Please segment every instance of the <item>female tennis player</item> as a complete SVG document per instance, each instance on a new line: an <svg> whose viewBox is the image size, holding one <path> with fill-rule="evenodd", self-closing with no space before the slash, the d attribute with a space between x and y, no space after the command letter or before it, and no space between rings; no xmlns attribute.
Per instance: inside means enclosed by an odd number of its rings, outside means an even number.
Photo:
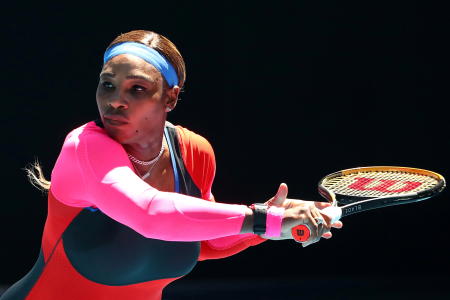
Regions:
<svg viewBox="0 0 450 300"><path fill-rule="evenodd" d="M283 183L274 197L264 203L250 206L216 203L211 190L215 172L215 159L211 146L204 138L185 128L166 122L167 113L175 108L179 94L185 80L185 67L183 59L176 47L166 38L154 32L138 30L120 35L110 44L105 53L96 96L100 118L73 130L67 136L52 173L51 184L44 179L38 165L31 175L37 183L48 191L48 211L39 258L30 272L5 292L1 299L97 299L161 299L163 288L171 282L189 273L199 260L224 258L269 239L292 239L291 228L305 223L313 230L309 243L331 237L330 227L341 227L342 223L330 224L330 218L319 211L328 204L287 199L287 186Z"/></svg>

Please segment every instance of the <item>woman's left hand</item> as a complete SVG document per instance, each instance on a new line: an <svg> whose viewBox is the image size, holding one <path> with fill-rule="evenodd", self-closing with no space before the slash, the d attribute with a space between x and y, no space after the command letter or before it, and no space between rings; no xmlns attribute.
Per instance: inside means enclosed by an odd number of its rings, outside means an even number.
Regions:
<svg viewBox="0 0 450 300"><path fill-rule="evenodd" d="M308 201L293 199L289 199L285 197L287 197L288 189L286 184L282 183L279 188L275 196L268 200L265 204L269 206L272 206L288 208L296 203L305 202L312 202ZM325 208L331 206L331 204L327 202L318 202L314 201L314 205L319 209L322 216L325 222L327 223L331 221L331 217L327 215L321 211ZM326 239L333 237L331 231L327 230L320 236ZM340 221L331 224L331 228L338 228L338 229L343 227L343 223ZM309 245L315 243L320 240L320 237L313 240L309 240L301 245L305 246L304 247ZM272 236L271 239L275 239Z"/></svg>

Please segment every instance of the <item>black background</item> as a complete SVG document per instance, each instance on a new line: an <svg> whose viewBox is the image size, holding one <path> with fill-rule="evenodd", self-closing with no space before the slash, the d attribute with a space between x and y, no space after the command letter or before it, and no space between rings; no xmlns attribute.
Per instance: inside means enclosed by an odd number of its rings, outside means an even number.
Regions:
<svg viewBox="0 0 450 300"><path fill-rule="evenodd" d="M280 181L288 184L291 198L320 200L316 190L317 181L326 174L342 169L370 165L401 165L433 170L449 178L448 99L448 19L442 6L422 1L321 1L229 2L209 4L195 1L165 3L148 1L142 2L71 5L61 2L32 4L20 2L2 7L2 116L3 132L1 181L4 187L0 215L0 284L8 285L19 279L30 269L38 254L46 210L46 198L28 183L22 168L37 157L43 165L48 178L67 131L97 117L95 91L104 49L117 34L135 29L148 29L163 34L177 45L187 64L187 81L177 108L169 114L169 122L182 125L206 137L214 147L217 161L217 173L213 189L216 199L221 202L250 204L267 200L275 193ZM302 289L321 294L326 287L363 282L358 290L369 295L377 282L404 282L395 289L419 290L421 280L427 280L428 289L446 292L447 288L438 282L449 277L448 190L438 197L421 203L383 209L357 215L344 219L344 229L333 231L333 238L305 248L291 241L268 242L227 259L199 263L192 273L174 286L202 282L266 282L287 290L302 284ZM345 290L334 288L335 293L345 295ZM279 282L294 282L287 287Z"/></svg>

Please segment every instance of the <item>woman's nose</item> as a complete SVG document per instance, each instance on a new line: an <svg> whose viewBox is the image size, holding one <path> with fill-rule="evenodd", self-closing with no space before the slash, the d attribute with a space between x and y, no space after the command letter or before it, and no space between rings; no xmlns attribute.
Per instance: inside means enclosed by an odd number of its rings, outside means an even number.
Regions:
<svg viewBox="0 0 450 300"><path fill-rule="evenodd" d="M117 109L126 109L128 108L128 104L127 102L122 95L119 94L115 95L110 99L109 104L112 108Z"/></svg>

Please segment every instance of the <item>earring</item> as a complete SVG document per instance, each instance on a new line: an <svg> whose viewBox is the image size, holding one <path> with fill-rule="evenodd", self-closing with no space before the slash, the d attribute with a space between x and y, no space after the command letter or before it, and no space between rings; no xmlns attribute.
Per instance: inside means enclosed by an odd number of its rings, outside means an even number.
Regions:
<svg viewBox="0 0 450 300"><path fill-rule="evenodd" d="M168 112L170 112L172 109L168 107L166 107L165 111Z"/></svg>

